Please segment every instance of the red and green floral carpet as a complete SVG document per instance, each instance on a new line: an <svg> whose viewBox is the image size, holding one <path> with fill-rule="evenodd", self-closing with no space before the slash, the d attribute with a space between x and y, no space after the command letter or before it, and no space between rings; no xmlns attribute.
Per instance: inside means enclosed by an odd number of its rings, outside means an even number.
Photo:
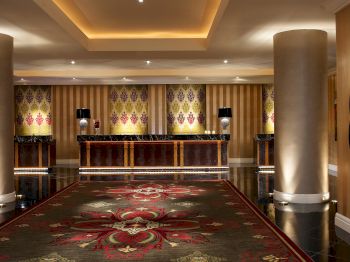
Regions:
<svg viewBox="0 0 350 262"><path fill-rule="evenodd" d="M208 262L235 261L310 261L310 259L305 255L268 222L261 218L259 214L229 182L221 181L177 182L116 182L96 182L75 184L4 226L0 230L0 261L137 261Z"/></svg>

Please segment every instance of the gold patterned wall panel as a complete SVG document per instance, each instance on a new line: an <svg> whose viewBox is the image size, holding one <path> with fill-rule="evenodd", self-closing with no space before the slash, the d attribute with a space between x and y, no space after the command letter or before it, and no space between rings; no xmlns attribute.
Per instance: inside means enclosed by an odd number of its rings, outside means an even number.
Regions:
<svg viewBox="0 0 350 262"><path fill-rule="evenodd" d="M91 117L87 131L88 134L94 134L93 123L93 119L97 119L100 120L100 134L109 134L109 86L105 85L90 85L82 86L78 85L66 86L52 86L52 112L54 121L53 124L53 134L57 142L57 159L76 159L79 157L78 148L78 144L76 140L76 135L79 134L79 124L76 118L76 109L84 107L91 109Z"/></svg>
<svg viewBox="0 0 350 262"><path fill-rule="evenodd" d="M112 86L110 89L110 118L111 134L148 134L148 85L124 85L122 86Z"/></svg>
<svg viewBox="0 0 350 262"><path fill-rule="evenodd" d="M263 128L262 121L262 91L263 85L259 84L246 84L242 85L236 84L210 84L206 86L206 113L207 117L206 128L208 130L214 130L217 132L221 132L219 120L217 115L219 107L232 107L232 118L229 128L231 136L228 147L229 158L254 158L254 148L255 144L253 139L257 133L261 133Z"/></svg>
<svg viewBox="0 0 350 262"><path fill-rule="evenodd" d="M50 86L15 86L15 134L24 136L33 135L51 135L52 133L51 95L51 90Z"/></svg>
<svg viewBox="0 0 350 262"><path fill-rule="evenodd" d="M205 85L167 85L167 128L168 134L204 134L205 128L205 119L206 97L205 92L206 90Z"/></svg>
<svg viewBox="0 0 350 262"><path fill-rule="evenodd" d="M272 85L264 85L262 92L263 102L263 130L265 134L274 134L274 121L275 123L274 114L274 86Z"/></svg>
<svg viewBox="0 0 350 262"><path fill-rule="evenodd" d="M167 125L166 102L166 85L158 84L153 84L148 86L148 115L150 116L148 120L148 132L151 134L167 134Z"/></svg>
<svg viewBox="0 0 350 262"><path fill-rule="evenodd" d="M337 143L336 138L337 140L336 123L336 110L337 112L336 106L337 108L336 99L336 74L332 74L328 76L328 131L329 129L328 136L328 141L329 159L329 163L335 165L337 165Z"/></svg>

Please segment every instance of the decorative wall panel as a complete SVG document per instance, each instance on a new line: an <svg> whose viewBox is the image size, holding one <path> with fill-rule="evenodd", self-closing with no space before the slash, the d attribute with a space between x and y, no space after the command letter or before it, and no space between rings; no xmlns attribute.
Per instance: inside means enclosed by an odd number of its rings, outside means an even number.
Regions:
<svg viewBox="0 0 350 262"><path fill-rule="evenodd" d="M148 134L148 89L147 85L136 85L134 86L112 86L110 89L110 118L111 134Z"/></svg>
<svg viewBox="0 0 350 262"><path fill-rule="evenodd" d="M264 133L267 134L273 134L274 132L274 121L275 123L274 114L274 87L271 85L265 85L263 88L262 92L263 102L263 125Z"/></svg>
<svg viewBox="0 0 350 262"><path fill-rule="evenodd" d="M204 134L205 129L206 95L206 90L205 85L167 85L167 126L168 134Z"/></svg>
<svg viewBox="0 0 350 262"><path fill-rule="evenodd" d="M211 84L206 86L206 119L206 130L213 130L220 134L221 131L218 116L218 107L232 107L232 117L230 125L228 128L231 138L228 145L228 154L229 158L245 158L250 159L254 158L254 138L256 134L262 132L262 91L263 85L259 84L246 84L242 85L236 84Z"/></svg>
<svg viewBox="0 0 350 262"><path fill-rule="evenodd" d="M20 135L24 136L29 135L52 135L52 125L51 102L51 88L48 86L17 86L15 92L15 131L16 135Z"/></svg>

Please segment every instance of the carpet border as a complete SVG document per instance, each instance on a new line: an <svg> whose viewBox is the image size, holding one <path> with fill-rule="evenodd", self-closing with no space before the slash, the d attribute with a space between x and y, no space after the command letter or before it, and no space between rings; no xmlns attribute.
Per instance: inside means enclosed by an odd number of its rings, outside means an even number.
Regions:
<svg viewBox="0 0 350 262"><path fill-rule="evenodd" d="M297 245L278 227L265 216L258 207L241 192L236 187L231 181L225 180L224 179L225 182L231 190L235 192L240 198L257 216L285 245L288 249L302 261L309 262L313 262L314 260L307 254Z"/></svg>
<svg viewBox="0 0 350 262"><path fill-rule="evenodd" d="M80 181L76 181L64 188L56 192L51 196L46 199L45 199L34 205L29 208L21 213L17 215L16 215L12 218L11 219L0 224L0 231L14 222L27 215L31 212L38 208L46 203L64 192L74 186L80 183L78 182Z"/></svg>

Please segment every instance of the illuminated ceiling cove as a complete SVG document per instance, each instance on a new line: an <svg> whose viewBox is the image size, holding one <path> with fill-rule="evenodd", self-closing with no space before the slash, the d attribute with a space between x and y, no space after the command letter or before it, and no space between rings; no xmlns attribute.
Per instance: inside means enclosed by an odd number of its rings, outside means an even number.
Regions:
<svg viewBox="0 0 350 262"><path fill-rule="evenodd" d="M210 37L226 8L229 0L147 0L147 3L140 3L135 0L41 0L34 1L65 30L89 51L157 51L162 50L166 51L187 50L206 50Z"/></svg>

